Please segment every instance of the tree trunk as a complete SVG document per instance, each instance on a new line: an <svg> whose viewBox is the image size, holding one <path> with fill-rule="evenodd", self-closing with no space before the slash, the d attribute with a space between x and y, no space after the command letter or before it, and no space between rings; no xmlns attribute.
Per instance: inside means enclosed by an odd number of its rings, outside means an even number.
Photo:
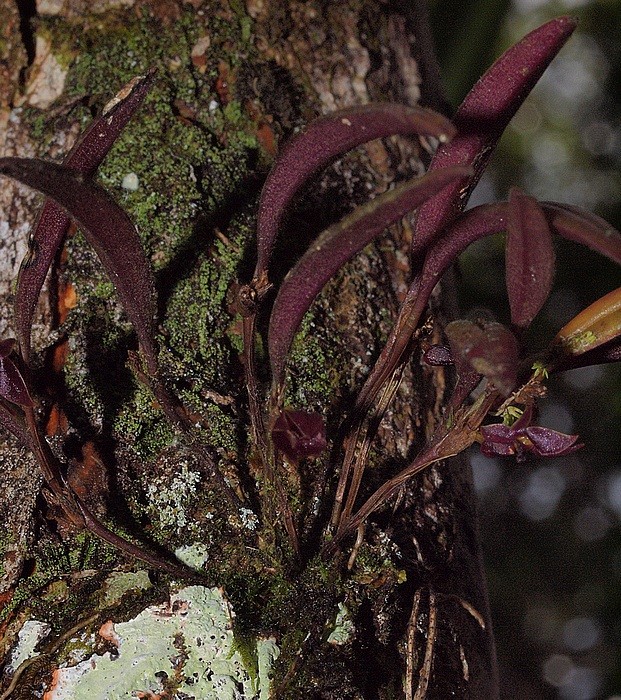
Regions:
<svg viewBox="0 0 621 700"><path fill-rule="evenodd" d="M492 698L498 696L494 651L478 539L474 498L468 465L458 458L427 469L369 521L354 559L351 540L331 559L320 554L341 461L342 424L380 348L407 287L410 220L388 233L346 267L329 283L305 320L291 355L287 405L325 415L330 452L279 470L300 538L299 560L289 549L282 503L271 493L251 439L242 365L240 317L235 314L235 284L249 281L255 254L253 224L260 185L282 142L316 116L368 101L418 102L442 108L424 23L409 3L360 0L341 2L266 0L101 0L97 2L41 0L30 25L25 1L20 16L13 2L0 0L3 19L0 134L2 154L62 159L81 130L126 81L156 65L156 85L99 170L99 180L134 218L156 273L160 310L160 358L166 384L178 395L198 426L191 437L178 434L126 361L135 341L103 270L79 232L71 232L51 276L33 332L36 355L34 372L42 422L54 448L67 464L67 481L96 515L121 536L164 556L173 551L199 569L235 612L233 648L255 684L243 685L245 697L268 697L257 640L273 639L280 653L270 670L273 698ZM26 698L59 682L58 664L74 665L95 651L119 653L117 641L102 632L105 620L121 625L183 586L123 555L86 532L77 532L50 498L38 498L42 481L33 458L8 437L0 452L3 465L3 648L7 654L3 691L13 682L13 698ZM271 271L276 284L318 231L389 185L422 172L427 155L413 139L393 138L371 143L343 158L305 190L282 232ZM446 380L443 369L422 369L415 355L373 443L361 498L409 463L440 417ZM11 288L35 213L36 196L2 180L2 319L11 326ZM123 690L159 691L162 697L208 697L187 682L192 653L187 629L172 670L147 669L143 686ZM12 650L26 619L51 625L37 651L46 651L20 667ZM446 288L434 299L432 334L438 339L450 309ZM101 631L76 653L72 636ZM71 697L90 697L86 671ZM267 386L267 363L259 345L259 370ZM110 593L124 574L122 592ZM266 318L260 317L259 332L264 339Z"/></svg>

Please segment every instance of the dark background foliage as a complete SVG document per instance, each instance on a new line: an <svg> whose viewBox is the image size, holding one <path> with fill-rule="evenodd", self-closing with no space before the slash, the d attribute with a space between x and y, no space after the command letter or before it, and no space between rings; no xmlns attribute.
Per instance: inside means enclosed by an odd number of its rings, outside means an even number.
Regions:
<svg viewBox="0 0 621 700"><path fill-rule="evenodd" d="M483 542L489 579L504 698L587 700L621 698L621 372L618 365L574 370L551 380L549 397L542 402L539 424L579 434L587 446L578 453L558 459L523 464L484 458L475 450L471 455L480 502ZM509 127L486 175L473 196L472 204L507 197L509 185L516 184L535 197L575 204L594 211L621 229L621 42L621 1L467 0L460 3L432 2L433 28L448 96L454 107L494 58L522 35L553 16L569 14L579 18L578 32L568 43ZM532 348L539 348L576 312L621 283L621 270L596 255L565 241L557 243L558 268L554 291L528 336ZM504 256L502 240L487 239L474 246L461 260L462 312L484 305L506 323L509 310L504 287Z"/></svg>

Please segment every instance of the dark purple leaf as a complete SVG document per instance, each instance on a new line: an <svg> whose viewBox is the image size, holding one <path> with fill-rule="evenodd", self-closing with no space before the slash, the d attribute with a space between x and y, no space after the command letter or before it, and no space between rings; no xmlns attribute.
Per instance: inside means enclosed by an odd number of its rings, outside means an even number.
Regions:
<svg viewBox="0 0 621 700"><path fill-rule="evenodd" d="M453 121L459 134L448 144L441 145L433 158L430 169L455 165L472 165L475 170L474 175L456 182L428 201L420 210L412 245L415 252L423 250L457 214L463 211L471 192L484 170L501 135L509 122L552 60L575 29L577 21L568 17L558 17L534 30L508 50L495 62L470 91L457 111Z"/></svg>
<svg viewBox="0 0 621 700"><path fill-rule="evenodd" d="M66 167L33 159L0 158L0 173L26 184L53 199L79 223L87 239L94 248L118 292L120 300L136 331L150 372L157 373L157 360L154 340L155 304L155 294L152 274L135 227L127 215L103 189L85 177Z"/></svg>
<svg viewBox="0 0 621 700"><path fill-rule="evenodd" d="M589 212L574 206L555 202L541 202L540 204L545 212L550 226L558 234L568 239L582 244L609 258L615 262L621 265L621 233L615 229L603 219Z"/></svg>
<svg viewBox="0 0 621 700"><path fill-rule="evenodd" d="M532 444L532 447L528 446L526 447L537 456L544 457L552 457L566 455L579 449L584 446L577 442L579 435L568 435L546 428L538 426L532 426L524 429L524 433Z"/></svg>
<svg viewBox="0 0 621 700"><path fill-rule="evenodd" d="M459 373L459 364L462 359L479 374L485 377L504 395L508 395L517 383L517 372L519 361L519 350L516 338L510 330L501 324L494 322L485 323L482 327L470 321L464 320L458 320L448 324L445 331L450 343L453 356Z"/></svg>
<svg viewBox="0 0 621 700"><path fill-rule="evenodd" d="M11 338L0 341L0 359L8 358L10 354L14 352L17 346L16 339Z"/></svg>
<svg viewBox="0 0 621 700"><path fill-rule="evenodd" d="M320 235L283 281L273 307L268 334L268 346L273 378L276 384L282 384L286 360L293 337L304 315L317 295L330 278L351 258L388 227L416 208L428 197L439 190L452 180L464 174L464 168L448 168L429 173L422 177L402 184L357 208L342 220L324 231Z"/></svg>
<svg viewBox="0 0 621 700"><path fill-rule="evenodd" d="M309 124L304 131L289 142L278 157L264 185L260 200L257 225L258 257L254 278L258 279L265 275L275 239L288 207L295 195L310 178L333 161L355 147L374 139L397 135L409 135L416 134L433 136L444 142L452 137L455 131L450 121L441 115L428 109L389 103L380 103L353 107L319 118Z"/></svg>
<svg viewBox="0 0 621 700"><path fill-rule="evenodd" d="M10 357L0 357L0 396L6 400L17 405L31 407L34 405L25 382L18 368Z"/></svg>
<svg viewBox="0 0 621 700"><path fill-rule="evenodd" d="M327 445L326 440L325 427L323 419L319 414L304 411L285 409L278 417L272 430L272 438L274 445L290 459L294 461L318 455L325 451Z"/></svg>
<svg viewBox="0 0 621 700"><path fill-rule="evenodd" d="M511 321L517 328L524 329L528 327L547 299L551 290L555 264L555 258L551 231L544 212L535 199L526 195L517 188L511 188L507 210L506 273L506 281L511 312Z"/></svg>
<svg viewBox="0 0 621 700"><path fill-rule="evenodd" d="M30 352L30 335L33 318L41 289L50 267L66 233L70 219L66 212L53 201L47 200L42 207L30 237L28 254L23 261L19 276L15 298L15 321L22 357L28 363ZM101 116L95 120L78 140L64 161L65 165L85 175L92 176L136 110L142 102L153 83L155 71L151 70L147 75L134 78L107 104Z"/></svg>
<svg viewBox="0 0 621 700"><path fill-rule="evenodd" d="M430 296L437 283L448 268L470 244L487 236L506 231L508 226L507 201L481 205L464 212L447 228L440 239L429 248L421 274L409 290L404 307L412 315L411 322L416 325L428 302ZM621 263L621 234L609 226L603 219L565 205L545 202L541 205L554 232L588 246L612 259Z"/></svg>

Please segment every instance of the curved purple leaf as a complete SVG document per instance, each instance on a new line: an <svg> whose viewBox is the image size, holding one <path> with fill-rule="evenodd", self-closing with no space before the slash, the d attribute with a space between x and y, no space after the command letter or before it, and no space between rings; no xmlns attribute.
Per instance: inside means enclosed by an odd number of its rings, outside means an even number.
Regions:
<svg viewBox="0 0 621 700"><path fill-rule="evenodd" d="M528 327L547 299L551 290L555 265L555 256L552 241L552 234L545 215L542 209L534 198L526 195L517 188L511 188L507 210L507 237L505 253L506 267L506 281L511 312L511 321L517 328L524 329Z"/></svg>
<svg viewBox="0 0 621 700"><path fill-rule="evenodd" d="M468 171L457 167L439 170L403 184L377 197L373 200L357 208L342 220L324 231L312 245L286 277L281 286L272 310L268 338L268 348L274 382L278 385L283 381L286 360L293 337L304 315L319 292L338 269L388 227L417 207L428 197L456 178L461 177Z"/></svg>
<svg viewBox="0 0 621 700"><path fill-rule="evenodd" d="M15 326L22 356L27 363L30 355L30 336L34 314L41 290L50 267L66 233L70 219L66 212L53 201L48 200L43 204L30 236L29 249L20 269L15 298ZM152 70L144 76L138 76L131 81L106 105L101 116L95 120L78 140L64 160L65 165L85 175L92 176L130 119L144 99L154 81L156 71Z"/></svg>
<svg viewBox="0 0 621 700"><path fill-rule="evenodd" d="M154 374L157 370L157 361L154 341L155 301L155 292L152 274L135 227L127 215L103 189L82 175L64 166L33 159L11 158L0 158L0 173L23 183L51 198L79 223L87 239L94 248L118 292L120 300L137 333L149 370Z"/></svg>
<svg viewBox="0 0 621 700"><path fill-rule="evenodd" d="M615 229L607 222L595 214L574 206L562 203L544 201L540 203L548 219L549 224L554 231L565 238L582 244L607 257L617 263L621 265L621 233Z"/></svg>
<svg viewBox="0 0 621 700"><path fill-rule="evenodd" d="M484 170L502 133L518 109L552 60L575 29L577 21L568 17L560 17L552 20L531 32L504 53L488 70L470 91L457 111L453 121L459 134L449 144L441 145L433 158L430 169L455 165L472 165L476 171L472 177L456 182L428 201L420 210L412 244L414 253L425 248L457 214L463 211L471 192Z"/></svg>
<svg viewBox="0 0 621 700"><path fill-rule="evenodd" d="M0 400L0 425L17 438L21 445L29 449L33 449L33 442L22 416L17 413L13 406L5 404Z"/></svg>
<svg viewBox="0 0 621 700"><path fill-rule="evenodd" d="M436 137L443 142L455 135L455 129L448 119L432 110L390 103L378 103L348 108L317 119L309 124L303 132L293 138L285 147L277 159L265 182L260 198L257 227L258 247L258 258L254 278L258 279L265 275L276 236L288 206L296 193L310 178L337 158L356 147L371 140L396 135L427 135Z"/></svg>

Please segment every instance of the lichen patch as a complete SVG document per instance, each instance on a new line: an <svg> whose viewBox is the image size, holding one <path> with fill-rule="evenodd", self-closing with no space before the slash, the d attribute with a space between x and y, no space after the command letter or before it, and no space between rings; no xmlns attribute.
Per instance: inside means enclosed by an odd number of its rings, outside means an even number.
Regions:
<svg viewBox="0 0 621 700"><path fill-rule="evenodd" d="M174 594L163 604L148 607L131 620L120 623L108 623L104 633L114 630L116 653L96 654L71 667L62 667L54 671L51 684L44 696L45 700L114 700L132 697L150 697L166 692L168 697L194 700L268 700L271 666L279 654L274 639L258 640L253 668L247 668L235 644L233 632L233 613L220 588L189 586Z"/></svg>

